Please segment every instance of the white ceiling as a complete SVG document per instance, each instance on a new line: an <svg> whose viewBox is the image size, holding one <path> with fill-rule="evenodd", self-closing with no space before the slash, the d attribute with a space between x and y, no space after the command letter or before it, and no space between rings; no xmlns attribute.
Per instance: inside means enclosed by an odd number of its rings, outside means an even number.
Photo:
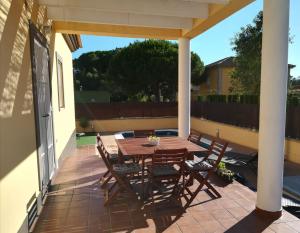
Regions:
<svg viewBox="0 0 300 233"><path fill-rule="evenodd" d="M48 18L55 21L88 23L99 24L124 25L129 26L152 27L159 28L182 29L188 30L193 27L195 20L200 19L200 20L205 19L209 16L209 10L210 4L228 4L230 0L39 0L39 4L47 6Z"/></svg>

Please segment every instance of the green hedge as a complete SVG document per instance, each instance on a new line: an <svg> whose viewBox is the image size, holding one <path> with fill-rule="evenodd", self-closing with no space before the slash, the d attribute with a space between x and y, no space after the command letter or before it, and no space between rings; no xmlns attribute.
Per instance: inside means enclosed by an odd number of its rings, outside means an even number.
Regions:
<svg viewBox="0 0 300 233"><path fill-rule="evenodd" d="M298 106L300 105L300 100L299 96L291 94L289 96L288 94L287 101L287 105Z"/></svg>
<svg viewBox="0 0 300 233"><path fill-rule="evenodd" d="M227 101L227 96L225 95L208 95L206 99L208 101L206 102L219 103L226 103Z"/></svg>
<svg viewBox="0 0 300 233"><path fill-rule="evenodd" d="M198 96L197 98L198 102L218 103L232 103L251 104L259 104L259 96L257 95L209 95L205 96ZM287 96L287 105L292 106L300 106L300 97L294 94L291 94Z"/></svg>

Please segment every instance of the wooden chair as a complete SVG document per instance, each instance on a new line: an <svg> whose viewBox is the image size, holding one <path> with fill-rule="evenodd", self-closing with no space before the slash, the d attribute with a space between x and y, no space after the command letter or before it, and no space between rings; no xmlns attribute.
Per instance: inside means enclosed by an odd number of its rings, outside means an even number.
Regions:
<svg viewBox="0 0 300 233"><path fill-rule="evenodd" d="M115 180L115 182L111 187L106 189L106 196L104 205L107 205L111 203L121 191L125 191L132 196L136 197L136 195L131 186L129 177L130 177L135 174L137 174L141 171L141 167L139 164L133 163L125 163L119 164L121 163L112 164L109 159L109 155L101 146L97 146L97 148L108 170L111 175Z"/></svg>
<svg viewBox="0 0 300 233"><path fill-rule="evenodd" d="M187 140L192 142L196 144L199 144L202 137L202 134L194 132L191 132L188 137Z"/></svg>
<svg viewBox="0 0 300 233"><path fill-rule="evenodd" d="M211 146L211 144L204 143L203 141L204 139L203 134L196 132L191 132L187 140L203 147L209 149ZM199 152L192 154L195 156L199 158L203 158L207 156L207 151L201 151L203 152Z"/></svg>
<svg viewBox="0 0 300 233"><path fill-rule="evenodd" d="M97 147L100 147L104 154L105 153L107 155L107 159L110 160L110 163L113 164L118 162L118 158L116 154L109 155L109 153L107 152L102 140L100 134L97 134L96 139L97 143ZM113 176L111 175L110 171L107 166L106 164L105 164L107 168L106 172L100 178L101 188L102 188L111 180ZM99 152L99 149L98 150ZM101 157L101 154L100 155Z"/></svg>
<svg viewBox="0 0 300 233"><path fill-rule="evenodd" d="M153 203L154 201L153 185L158 187L157 182L167 181L168 183L172 182L174 185L172 194L174 194L176 189L178 188L178 184L180 180L184 173L184 163L188 155L188 152L186 148L181 149L163 150L156 150L152 158L151 164L147 166L148 168L149 188L151 193L152 201Z"/></svg>
<svg viewBox="0 0 300 233"><path fill-rule="evenodd" d="M205 184L210 192L211 190L217 197L221 197L221 196L214 187L210 184L208 180L209 178L217 168L217 167L225 153L228 143L223 141L217 140L219 141L213 141L210 147L209 152L206 157L204 157L201 161L197 161L189 160L185 161L186 172L189 174L189 178L184 187L184 191L187 191L190 196L186 203L185 208L186 208L190 205L197 195L202 189ZM190 190L187 184L189 184L194 180L192 179L196 179L199 183L199 185L195 191L193 192ZM209 163L208 160L210 155L218 156L216 160Z"/></svg>
<svg viewBox="0 0 300 233"><path fill-rule="evenodd" d="M153 136L155 135L155 131L153 130L134 130L134 137L137 138L142 138L146 137Z"/></svg>

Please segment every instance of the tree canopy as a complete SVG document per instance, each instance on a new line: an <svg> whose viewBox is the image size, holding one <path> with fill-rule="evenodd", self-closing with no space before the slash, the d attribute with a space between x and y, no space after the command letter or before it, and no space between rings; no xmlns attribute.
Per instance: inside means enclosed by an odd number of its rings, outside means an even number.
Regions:
<svg viewBox="0 0 300 233"><path fill-rule="evenodd" d="M178 45L169 41L159 40L146 40L141 42L137 41L124 48L108 51L100 51L84 54L74 61L75 78L77 83L77 90L81 85L83 90L96 90L98 89L110 91L113 100L118 101L127 100L150 101L161 101L161 96L165 100L175 100L176 96L178 81ZM198 55L192 52L191 57L191 77L193 85L201 83L201 75L204 70L204 65Z"/></svg>
<svg viewBox="0 0 300 233"><path fill-rule="evenodd" d="M258 95L260 92L261 63L262 38L263 30L263 13L262 11L254 18L253 23L241 28L241 32L235 35L231 43L236 54L235 61L235 69L232 73L231 78L231 86L230 91L235 94L243 94ZM293 38L289 37L289 42L292 43L292 39ZM290 83L292 77L288 77Z"/></svg>
<svg viewBox="0 0 300 233"><path fill-rule="evenodd" d="M262 25L263 15L261 11L255 18L252 25L248 25L242 28L240 33L236 34L232 41L233 50L236 52L235 63L235 69L232 74L231 79L231 92L238 94L258 94L260 90L260 83L261 61L262 35Z"/></svg>
<svg viewBox="0 0 300 233"><path fill-rule="evenodd" d="M80 87L84 90L108 90L110 86L109 80L107 76L108 67L113 56L116 54L117 50L111 50L109 51L98 51L90 52L82 54L79 58L73 60L74 69L75 83L75 89L79 91Z"/></svg>

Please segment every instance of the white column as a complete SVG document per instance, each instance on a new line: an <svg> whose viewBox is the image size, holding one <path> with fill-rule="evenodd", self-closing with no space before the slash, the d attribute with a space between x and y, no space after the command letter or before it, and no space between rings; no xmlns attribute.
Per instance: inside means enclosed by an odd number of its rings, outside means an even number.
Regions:
<svg viewBox="0 0 300 233"><path fill-rule="evenodd" d="M288 75L288 46L289 24L289 0L264 0L263 34L262 47L261 89L260 100L260 116L259 139L258 177L257 201L256 205L258 209L269 212L276 212L280 213L282 208L281 204L283 176L285 128L286 112L287 81Z"/></svg>
<svg viewBox="0 0 300 233"><path fill-rule="evenodd" d="M190 129L190 106L191 84L191 60L190 43L190 39L186 38L179 38L178 64L178 128L179 136L185 138L189 137Z"/></svg>

